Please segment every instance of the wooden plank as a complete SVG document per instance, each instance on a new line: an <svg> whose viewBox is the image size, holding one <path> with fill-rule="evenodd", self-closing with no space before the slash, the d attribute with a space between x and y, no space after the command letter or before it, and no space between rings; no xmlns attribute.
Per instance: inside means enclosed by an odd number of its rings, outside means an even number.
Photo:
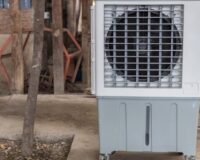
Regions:
<svg viewBox="0 0 200 160"><path fill-rule="evenodd" d="M53 8L52 7L53 29L53 65L54 83L54 94L64 94L64 87L65 83L64 78L64 58L63 51L64 53L63 42L63 28L62 9L62 0L52 0L52 4Z"/></svg>
<svg viewBox="0 0 200 160"><path fill-rule="evenodd" d="M142 152L138 153L130 152L117 152L112 155L111 154L110 160L185 160L185 158L183 154L181 153L160 153Z"/></svg>
<svg viewBox="0 0 200 160"><path fill-rule="evenodd" d="M45 0L40 0L35 2L35 8L34 29L34 48L31 72L30 77L28 94L27 103L25 107L25 114L24 121L23 134L22 139L23 137L22 151L24 156L28 156L32 154L33 145L34 131L35 115L36 111L37 93L38 95L39 80L41 69L41 63L43 47L44 31L43 33L44 23L44 16L45 4Z"/></svg>
<svg viewBox="0 0 200 160"><path fill-rule="evenodd" d="M2 34L11 33L12 31L12 21L10 17L10 9L0 9L0 34ZM22 16L21 15L22 27L22 31L25 32L32 31L33 29L33 9L24 9L20 11Z"/></svg>
<svg viewBox="0 0 200 160"><path fill-rule="evenodd" d="M13 38L12 45L12 57L14 66L13 69L14 69L13 78L12 92L14 93L21 94L24 92L24 64L22 50L22 36L21 19L21 15L19 7L19 0L10 0L10 6L11 4L10 11L10 18L11 22L12 38Z"/></svg>

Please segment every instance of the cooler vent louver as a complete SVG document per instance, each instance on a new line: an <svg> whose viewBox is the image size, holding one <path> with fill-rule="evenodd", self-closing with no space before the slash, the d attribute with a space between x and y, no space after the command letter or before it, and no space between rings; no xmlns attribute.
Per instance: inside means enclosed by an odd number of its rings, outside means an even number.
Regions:
<svg viewBox="0 0 200 160"><path fill-rule="evenodd" d="M116 87L149 88L182 88L182 83L183 35L184 9L184 5L110 5L104 5L104 29L105 41L104 74L104 83L105 87L115 88Z"/></svg>

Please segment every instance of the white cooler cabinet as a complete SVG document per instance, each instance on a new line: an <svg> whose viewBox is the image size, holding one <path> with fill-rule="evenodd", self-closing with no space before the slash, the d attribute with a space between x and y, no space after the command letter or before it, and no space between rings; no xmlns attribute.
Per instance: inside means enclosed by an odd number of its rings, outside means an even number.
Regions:
<svg viewBox="0 0 200 160"><path fill-rule="evenodd" d="M132 98L100 97L98 100L99 120L100 136L100 154L109 154L115 151L129 151L142 152L146 151L155 152L181 152L185 154L183 155L194 156L196 153L196 146L197 130L198 122L199 100L191 99L136 99Z"/></svg>
<svg viewBox="0 0 200 160"><path fill-rule="evenodd" d="M148 152L182 152L186 157L194 158L196 153L197 131L200 96L200 22L199 18L200 14L200 0L96 0L95 5L91 9L91 46L92 53L91 62L92 84L91 88L93 94L97 96L99 113L100 149L100 153L104 155L110 155L113 151Z"/></svg>

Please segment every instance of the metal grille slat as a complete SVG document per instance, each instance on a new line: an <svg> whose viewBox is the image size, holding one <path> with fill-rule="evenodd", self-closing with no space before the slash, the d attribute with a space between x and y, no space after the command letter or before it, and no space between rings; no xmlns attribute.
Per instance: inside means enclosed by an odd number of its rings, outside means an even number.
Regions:
<svg viewBox="0 0 200 160"><path fill-rule="evenodd" d="M119 38L117 39L122 38L126 38L123 36L108 36L105 38ZM142 36L139 38L152 38L150 39L159 38L157 36L147 37L142 37ZM182 39L184 37L178 37L174 36L174 38L178 38ZM161 38L171 39L171 37L163 37ZM138 38L134 36L132 37L130 38ZM112 44L112 43L111 42L111 44Z"/></svg>
<svg viewBox="0 0 200 160"><path fill-rule="evenodd" d="M146 58L146 56L129 56L126 58L135 58L139 57L142 58ZM173 58L177 58L182 59L182 57L177 56L173 56ZM164 56L161 58L171 58L171 56ZM122 58L125 56L117 56L114 58ZM151 58L159 58L159 56L151 56ZM107 58L113 58L113 56L107 56ZM112 64L112 62L109 62L109 64ZM178 63L173 63L176 64ZM164 62L163 64L165 64ZM153 64L153 63L152 62L152 64Z"/></svg>
<svg viewBox="0 0 200 160"><path fill-rule="evenodd" d="M147 41L148 49L148 60L147 65L148 63L147 72L147 81L148 85L147 83L148 87L150 87L150 62L151 64L150 58L151 54L150 56L151 45L150 47L151 42L150 39L151 38L148 38L148 43ZM148 5L148 37L151 37L150 36L150 29L151 31L150 27L151 29L150 23L151 25L151 18L150 20L151 16L150 8Z"/></svg>
<svg viewBox="0 0 200 160"><path fill-rule="evenodd" d="M135 33L137 34L136 37L137 37L136 40L136 56L137 54L136 63L136 82L138 86L139 78L139 51L138 53L139 49L139 32ZM137 14L137 21L136 19L137 23L138 24L139 24L139 8L137 5L137 11L136 16ZM137 25L136 29L137 28L138 31L139 29L139 25Z"/></svg>
<svg viewBox="0 0 200 160"><path fill-rule="evenodd" d="M160 15L159 19L160 23L159 28L159 82L160 82L162 77L161 76L161 70L162 56L162 36L163 32L162 19L163 19L162 15L163 15L162 11L162 7L160 5ZM160 86L160 83L159 84Z"/></svg>
<svg viewBox="0 0 200 160"><path fill-rule="evenodd" d="M171 39L171 61L170 68L172 71L173 67L173 41L174 37L173 30L174 23L173 25L174 21L172 18L171 28L172 26ZM170 81L170 85L172 88L172 72L169 74L171 75L170 78L169 83ZM171 5L171 9L173 12L174 9L173 5L172 7ZM172 12L171 12L171 16L174 16L172 14L174 13Z"/></svg>
<svg viewBox="0 0 200 160"><path fill-rule="evenodd" d="M128 29L128 25L127 27L128 21L127 17L128 19L128 12L127 11L128 7L126 7L125 10L125 50L129 50L128 49L128 31L127 33ZM127 51L125 51L125 59L124 57L125 63L124 61L125 68L124 66L125 70L125 74L124 79L125 77L125 82L127 83L128 70L127 66L128 60L127 59L128 55Z"/></svg>
<svg viewBox="0 0 200 160"><path fill-rule="evenodd" d="M114 44L113 48L114 52L113 60L114 62L114 72L116 69L116 46L115 42L116 44L116 39L113 40ZM113 14L113 19L116 15L116 8L115 6ZM113 86L116 86L116 75L115 73L114 82ZM117 24L115 24L114 25L113 29L116 30L116 25ZM113 36L116 36L116 31L115 32L114 30ZM117 22L116 21L116 19L114 19L114 23L115 23Z"/></svg>

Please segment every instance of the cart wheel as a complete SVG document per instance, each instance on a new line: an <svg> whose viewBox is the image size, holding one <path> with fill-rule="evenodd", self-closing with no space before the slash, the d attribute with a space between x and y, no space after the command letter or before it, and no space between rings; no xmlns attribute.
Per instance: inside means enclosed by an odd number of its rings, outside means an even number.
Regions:
<svg viewBox="0 0 200 160"><path fill-rule="evenodd" d="M104 155L100 155L99 158L99 160L109 160L109 156Z"/></svg>
<svg viewBox="0 0 200 160"><path fill-rule="evenodd" d="M100 155L99 158L99 160L106 160L106 156L104 155Z"/></svg>
<svg viewBox="0 0 200 160"><path fill-rule="evenodd" d="M196 157L195 156L191 156L187 158L185 159L187 160L196 160Z"/></svg>
<svg viewBox="0 0 200 160"><path fill-rule="evenodd" d="M191 160L196 160L196 158L197 157L193 156L192 155Z"/></svg>

